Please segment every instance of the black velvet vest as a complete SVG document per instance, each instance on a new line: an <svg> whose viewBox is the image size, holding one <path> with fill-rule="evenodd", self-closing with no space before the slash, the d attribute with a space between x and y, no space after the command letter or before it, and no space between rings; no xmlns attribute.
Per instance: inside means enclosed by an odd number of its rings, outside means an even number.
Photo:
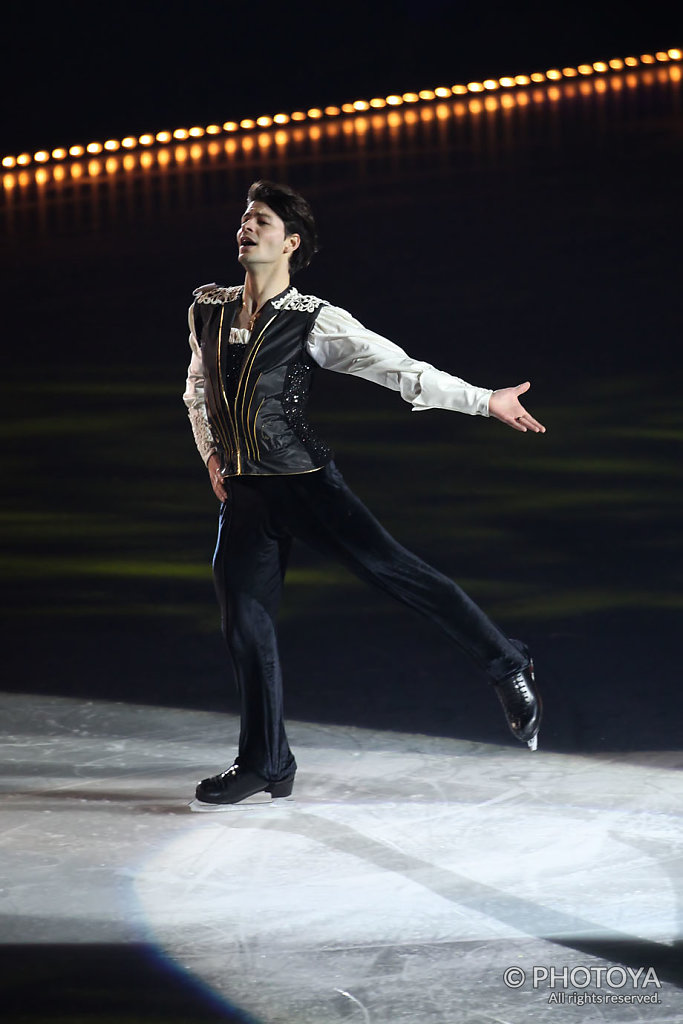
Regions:
<svg viewBox="0 0 683 1024"><path fill-rule="evenodd" d="M196 337L201 346L208 417L221 461L224 476L251 475L285 475L311 472L324 466L332 457L330 449L316 437L306 418L306 408L315 364L306 351L305 343L324 301L302 294L290 287L266 303L260 313L247 345L231 342L231 328L241 306L243 288L210 287L197 290L193 310Z"/></svg>

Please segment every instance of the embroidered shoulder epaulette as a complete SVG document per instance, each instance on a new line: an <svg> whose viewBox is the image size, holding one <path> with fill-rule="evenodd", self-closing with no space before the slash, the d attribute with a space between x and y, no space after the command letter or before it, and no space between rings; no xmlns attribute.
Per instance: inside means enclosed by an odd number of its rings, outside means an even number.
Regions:
<svg viewBox="0 0 683 1024"><path fill-rule="evenodd" d="M210 303L219 304L231 301L238 297L241 292L241 286L223 287L219 286L215 283L200 286L193 291L197 303Z"/></svg>
<svg viewBox="0 0 683 1024"><path fill-rule="evenodd" d="M320 305L326 304L324 300L312 295L304 295L298 292L297 288L293 288L279 299L272 302L272 306L276 309L281 310L290 310L308 312L315 312Z"/></svg>

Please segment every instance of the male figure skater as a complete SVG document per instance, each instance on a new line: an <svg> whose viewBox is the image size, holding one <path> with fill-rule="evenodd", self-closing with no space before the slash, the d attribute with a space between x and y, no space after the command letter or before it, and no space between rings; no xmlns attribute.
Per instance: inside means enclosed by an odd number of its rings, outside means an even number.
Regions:
<svg viewBox="0 0 683 1024"><path fill-rule="evenodd" d="M291 540L295 537L342 562L352 572L433 620L488 674L515 737L535 750L541 715L531 659L524 644L507 638L455 583L400 546L382 527L345 484L325 443L315 435L305 416L311 377L317 367L358 375L399 392L417 410L439 408L494 417L517 430L541 433L545 430L518 402L530 383L495 391L480 388L411 358L395 344L361 326L348 312L290 286L290 275L307 265L316 251L315 223L308 203L289 187L263 181L252 184L237 236L238 258L246 273L243 286L198 288L189 315L191 356L185 398L197 446L221 506L213 569L225 637L231 657L241 701L241 725L238 756L231 768L198 784L195 797L206 804L234 804L262 791L279 798L291 794L296 768L283 723L282 683L275 624Z"/></svg>

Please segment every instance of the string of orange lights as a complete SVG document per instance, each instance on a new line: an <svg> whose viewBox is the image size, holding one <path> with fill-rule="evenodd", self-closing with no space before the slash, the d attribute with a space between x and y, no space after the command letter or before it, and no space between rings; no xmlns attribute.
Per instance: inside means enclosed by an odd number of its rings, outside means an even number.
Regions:
<svg viewBox="0 0 683 1024"><path fill-rule="evenodd" d="M139 147L162 147L174 142L265 128L309 121L314 122L343 115L445 99L455 96L473 95L526 87L530 85L622 71L639 67L682 61L683 51L674 48L665 51L594 62L573 67L552 68L544 72L536 72L447 86L344 103L340 105L268 115L204 126L196 126L107 140L37 151L4 156L0 162L3 169L25 168L35 163L40 166L73 158L113 153L121 149L130 151Z"/></svg>

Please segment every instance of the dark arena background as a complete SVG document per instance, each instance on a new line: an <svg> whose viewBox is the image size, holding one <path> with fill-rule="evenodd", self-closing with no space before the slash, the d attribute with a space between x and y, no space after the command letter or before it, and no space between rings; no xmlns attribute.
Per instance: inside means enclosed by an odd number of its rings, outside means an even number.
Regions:
<svg viewBox="0 0 683 1024"><path fill-rule="evenodd" d="M461 5L427 0L342 8L153 2L101 10L74 2L6 14L3 43L0 196L4 418L2 427L3 717L0 925L3 1018L10 1024L202 1024L218 1020L272 1024L521 1024L525 1021L683 1023L681 828L681 301L683 25L653 5ZM322 249L296 287L331 300L417 357L488 388L533 382L525 404L549 431L522 435L492 420L434 411L415 416L396 394L356 379L320 372L310 415L331 444L347 481L398 539L459 581L507 631L531 644L545 707L537 754L514 742L487 681L431 626L302 547L294 550L280 620L289 734L300 766L293 801L258 801L201 815L188 808L197 780L230 764L238 735L237 699L221 641L210 572L217 509L181 401L188 359L186 312L197 284L242 282L233 240L249 184L259 177L288 182L309 198L317 217Z"/></svg>

